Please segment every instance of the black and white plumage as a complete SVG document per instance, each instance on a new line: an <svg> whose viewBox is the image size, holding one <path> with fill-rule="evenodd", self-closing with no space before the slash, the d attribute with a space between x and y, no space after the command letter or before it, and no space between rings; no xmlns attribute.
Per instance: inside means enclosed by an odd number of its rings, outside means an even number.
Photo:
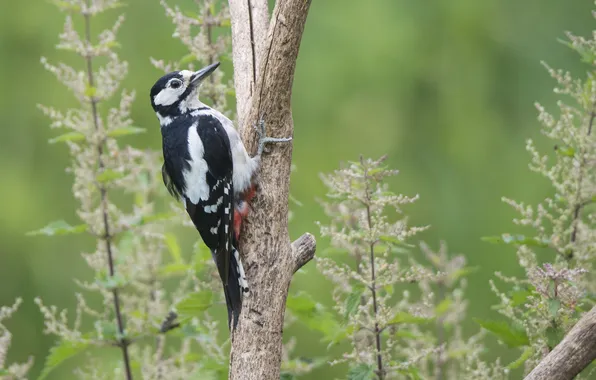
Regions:
<svg viewBox="0 0 596 380"><path fill-rule="evenodd" d="M251 179L258 166L258 160L249 156L231 122L220 113L202 104L198 99L197 93L200 82L210 74L219 64L214 64L196 72L184 70L168 74L158 80L151 90L151 103L160 121L163 143L164 164L162 170L164 182L170 193L183 201L187 212L206 245L210 248L223 284L228 311L228 322L234 321L235 328L241 310L243 293L249 292L233 229L234 207L234 196L237 187L250 186Z"/></svg>
<svg viewBox="0 0 596 380"><path fill-rule="evenodd" d="M228 322L237 325L242 305L242 297L249 289L242 263L237 247L234 218L247 213L234 211L236 207L246 209L244 194L254 192L253 181L260 162L260 157L266 142L290 142L291 138L266 138L263 122L257 132L260 136L257 155L251 158L232 122L221 113L203 104L198 98L198 89L202 81L218 67L218 62L195 72L184 70L170 73L157 80L150 92L152 106L160 122L163 142L164 163L162 170L164 182L170 193L184 202L186 210L205 243L210 249L223 284L228 311Z"/></svg>

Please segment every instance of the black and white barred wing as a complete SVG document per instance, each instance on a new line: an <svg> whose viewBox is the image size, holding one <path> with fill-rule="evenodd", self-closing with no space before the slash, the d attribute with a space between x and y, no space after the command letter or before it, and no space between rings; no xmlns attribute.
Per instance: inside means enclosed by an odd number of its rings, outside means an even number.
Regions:
<svg viewBox="0 0 596 380"><path fill-rule="evenodd" d="M211 116L199 116L197 125L190 128L188 136L190 159L190 169L184 174L186 186L185 196L186 208L188 213L206 245L210 248L223 284L229 315L229 319L233 318L236 325L240 313L242 302L242 293L247 290L242 265L235 246L233 231L233 203L233 164L229 141L226 133L219 121Z"/></svg>

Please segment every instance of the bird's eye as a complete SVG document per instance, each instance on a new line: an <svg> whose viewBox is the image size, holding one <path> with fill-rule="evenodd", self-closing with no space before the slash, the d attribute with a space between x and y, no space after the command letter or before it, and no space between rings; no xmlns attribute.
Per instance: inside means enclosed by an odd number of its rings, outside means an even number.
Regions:
<svg viewBox="0 0 596 380"><path fill-rule="evenodd" d="M179 80L172 80L170 83L170 87L174 89L175 89L179 88L182 84L183 83Z"/></svg>

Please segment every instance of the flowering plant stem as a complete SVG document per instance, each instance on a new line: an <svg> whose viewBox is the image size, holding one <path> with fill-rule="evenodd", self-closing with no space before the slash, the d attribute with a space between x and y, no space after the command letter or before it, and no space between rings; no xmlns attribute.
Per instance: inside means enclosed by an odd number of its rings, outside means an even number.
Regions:
<svg viewBox="0 0 596 380"><path fill-rule="evenodd" d="M101 200L100 204L103 222L104 233L100 238L104 240L107 254L110 278L115 276L115 268L112 247L112 237L110 233L110 224L108 210L108 193L105 184L99 182L98 186ZM113 287L112 292L113 296L114 308L119 332L118 343L122 351L125 370L127 380L133 380L128 349L130 342L125 336L124 322L120 306L118 287ZM91 91L88 96L91 107L94 127L97 133L100 128L98 109L98 100ZM86 64L87 76L89 88L95 88L92 61L92 56L88 54L85 56ZM97 146L97 156L98 172L104 171L104 164L103 160L104 152L103 146L104 142L102 138L96 142ZM88 46L91 46L91 34L90 29L91 25L90 14L88 11L83 13L85 29L85 41ZM90 0L87 0L88 10L90 7Z"/></svg>

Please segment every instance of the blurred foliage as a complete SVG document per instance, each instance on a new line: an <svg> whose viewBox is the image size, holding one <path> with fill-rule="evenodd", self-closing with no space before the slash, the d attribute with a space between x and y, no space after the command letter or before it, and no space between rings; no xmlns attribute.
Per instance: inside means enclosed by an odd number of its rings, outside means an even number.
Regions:
<svg viewBox="0 0 596 380"><path fill-rule="evenodd" d="M433 227L423 235L426 241L447 240L452 250L466 254L469 265L480 269L469 276L470 317L491 319L495 314L488 307L496 302L486 281L496 270L508 275L521 274L513 250L481 242L480 237L508 230L513 213L499 201L503 195L530 202L545 198L549 189L538 176L529 176L524 140L532 136L541 144L533 101L538 100L547 107L553 104L552 81L538 62L542 60L581 75L585 69L572 51L556 42L566 29L586 36L593 28L592 1L485 0L421 1L370 0L366 1L313 1L298 61L293 98L293 115L296 123L292 193L303 205L294 209L291 232L294 237L305 231L317 232L314 222L325 217L316 200L325 194L317 173L332 171L340 161L355 159L359 154L374 157L389 154L388 165L402 172L392 185L397 192L420 195L421 201L410 210L413 224L430 223ZM43 320L32 300L36 296L65 308L75 304L73 279L91 276L79 255L93 244L90 239L77 235L49 239L24 235L28 231L38 230L53 220L65 220L61 228L76 222L71 191L72 178L64 170L68 161L67 150L47 142L58 136L35 106L38 102L66 108L75 100L38 62L41 55L52 61L69 60L54 49L64 18L46 1L0 2L0 117L0 168L3 184L0 188L0 304L9 305L18 295L25 300L17 315L6 323L14 335L9 361L25 361L30 354L36 357L33 376L39 373L53 340L41 334ZM130 0L126 10L127 18L120 32L120 55L131 64L124 86L138 92L132 114L136 126L147 129L147 133L122 137L138 147L160 148L159 124L150 108L148 90L160 72L151 65L148 57L173 58L186 55L185 47L171 37L173 27L157 1ZM331 306L331 285L310 264L293 280L292 289L312 294L320 304ZM295 353L309 358L329 355L319 335L298 324L285 331L287 337L299 335ZM322 366L306 378L315 379L344 375L345 368ZM47 378L67 379L74 365L70 362ZM491 356L502 356L507 363L516 358L503 346L497 346ZM186 257L190 256L193 237L190 233L181 245ZM231 62L224 62L222 68L231 79ZM107 18L92 29L106 28L112 20ZM191 9L192 0L174 2ZM319 241L320 253L327 247L327 241ZM469 318L470 332L477 327ZM117 357L106 357L107 365Z"/></svg>

